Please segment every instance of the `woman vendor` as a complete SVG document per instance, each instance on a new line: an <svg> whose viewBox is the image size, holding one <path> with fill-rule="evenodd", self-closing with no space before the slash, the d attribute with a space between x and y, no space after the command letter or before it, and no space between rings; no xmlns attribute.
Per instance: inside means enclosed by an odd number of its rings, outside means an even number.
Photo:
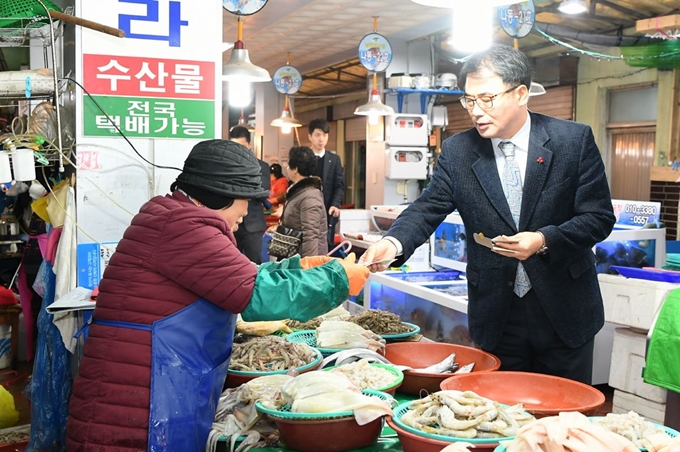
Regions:
<svg viewBox="0 0 680 452"><path fill-rule="evenodd" d="M233 234L247 213L248 200L269 194L260 186L260 166L252 153L236 142L210 139L193 147L168 195L155 197L143 205L125 232L104 274L70 403L66 450L71 451L155 451L180 452L203 451L226 375L231 354L236 315L240 313L245 321L292 318L305 321L330 310L346 299L350 288L360 288L369 272L353 263L324 258L308 262L297 257L257 267L238 251Z"/></svg>

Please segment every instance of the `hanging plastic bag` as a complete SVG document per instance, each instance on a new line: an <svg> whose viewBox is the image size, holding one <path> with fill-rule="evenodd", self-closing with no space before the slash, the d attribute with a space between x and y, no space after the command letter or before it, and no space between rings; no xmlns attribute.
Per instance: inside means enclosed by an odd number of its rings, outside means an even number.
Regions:
<svg viewBox="0 0 680 452"><path fill-rule="evenodd" d="M18 422L19 414L15 407L14 398L12 394L3 386L0 385L0 429L3 429L14 426Z"/></svg>

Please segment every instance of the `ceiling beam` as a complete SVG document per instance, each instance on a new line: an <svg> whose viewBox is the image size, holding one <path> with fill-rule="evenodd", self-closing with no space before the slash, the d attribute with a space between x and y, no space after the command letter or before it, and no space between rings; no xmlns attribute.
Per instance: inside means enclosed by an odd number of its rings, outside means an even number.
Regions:
<svg viewBox="0 0 680 452"><path fill-rule="evenodd" d="M643 19L647 17L645 15L612 2L608 0L598 0L598 3L611 9L618 11L622 13L633 17L637 19Z"/></svg>
<svg viewBox="0 0 680 452"><path fill-rule="evenodd" d="M610 23L612 22L626 24L635 23L634 20L613 16L595 14L594 12L590 12L584 15L574 16L570 16L560 12L554 4L550 6L544 7L536 8L536 13L546 13L559 15L560 20L567 22L581 21L584 19L588 19L597 20Z"/></svg>

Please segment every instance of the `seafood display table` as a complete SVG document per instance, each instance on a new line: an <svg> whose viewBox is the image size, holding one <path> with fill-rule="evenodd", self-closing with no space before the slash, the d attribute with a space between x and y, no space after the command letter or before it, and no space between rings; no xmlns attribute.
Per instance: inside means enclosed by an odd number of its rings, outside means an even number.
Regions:
<svg viewBox="0 0 680 452"><path fill-rule="evenodd" d="M396 432L385 423L381 435L375 443L369 446L360 449L356 449L347 452L404 452L397 436ZM255 448L249 450L252 452L293 452L293 450L285 447L267 447L265 448ZM416 400L418 397L402 394L397 392L395 398L399 404L407 401ZM223 441L218 444L217 452L227 452L229 449L229 444Z"/></svg>

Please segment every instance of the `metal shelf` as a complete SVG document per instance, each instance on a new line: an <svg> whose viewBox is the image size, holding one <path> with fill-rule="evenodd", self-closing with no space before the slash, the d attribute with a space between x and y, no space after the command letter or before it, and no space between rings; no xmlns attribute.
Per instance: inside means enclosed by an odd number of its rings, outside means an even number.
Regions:
<svg viewBox="0 0 680 452"><path fill-rule="evenodd" d="M451 89L421 89L399 88L388 88L383 91L387 94L396 94L397 96L398 112L401 113L403 106L403 99L404 95L413 94L420 94L421 113L425 114L426 105L429 99L432 95L464 95L463 91Z"/></svg>
<svg viewBox="0 0 680 452"><path fill-rule="evenodd" d="M46 47L50 46L50 28L49 24L44 24L37 26L29 20L20 20L17 25L25 25L24 27L18 28L0 28L0 47ZM54 36L55 40L62 36L64 27L60 21L54 21L53 26ZM14 20L9 18L0 18L0 22Z"/></svg>

